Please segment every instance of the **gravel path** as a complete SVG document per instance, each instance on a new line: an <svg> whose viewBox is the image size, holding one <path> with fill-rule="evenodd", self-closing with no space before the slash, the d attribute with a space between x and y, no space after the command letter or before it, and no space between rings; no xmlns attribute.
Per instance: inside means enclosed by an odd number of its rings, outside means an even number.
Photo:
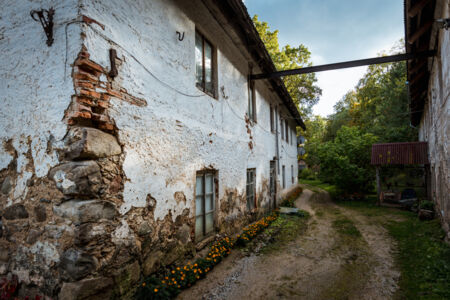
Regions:
<svg viewBox="0 0 450 300"><path fill-rule="evenodd" d="M309 212L311 216L307 230L276 251L259 253L259 249L265 246L263 242L250 254L236 250L219 265L208 274L207 278L179 295L178 299L391 299L396 289L399 272L395 269L392 254L396 247L382 225L369 222L366 217L354 211L337 206L331 202L327 193L316 188L313 191L304 186L304 191L296 201L296 206ZM348 237L337 232L332 223L339 218L349 218L362 235L357 237Z"/></svg>

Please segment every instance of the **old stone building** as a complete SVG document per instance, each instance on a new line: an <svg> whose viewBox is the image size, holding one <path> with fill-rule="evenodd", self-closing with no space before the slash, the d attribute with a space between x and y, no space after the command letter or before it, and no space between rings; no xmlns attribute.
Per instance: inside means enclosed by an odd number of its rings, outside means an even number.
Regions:
<svg viewBox="0 0 450 300"><path fill-rule="evenodd" d="M450 30L445 25L445 19L450 18L450 0L435 0L425 1L405 0L405 39L407 52L412 52L424 50L436 50L436 55L431 58L421 58L408 62L408 76L410 93L411 125L419 127L419 140L428 142L428 154L430 163L428 188L429 196L436 204L436 210L450 239L450 101Z"/></svg>
<svg viewBox="0 0 450 300"><path fill-rule="evenodd" d="M0 186L0 276L18 276L21 295L42 295L62 299L117 296L125 295L140 278L193 254L216 234L237 232L246 223L275 207L281 194L297 182L297 158L296 127L305 127L296 108L280 78L253 82L248 79L252 73L273 72L275 68L241 1L110 0L100 1L72 0L6 0L0 13L0 50L3 58L0 62ZM51 14L53 26L43 26L38 20L42 9L42 17L48 19Z"/></svg>

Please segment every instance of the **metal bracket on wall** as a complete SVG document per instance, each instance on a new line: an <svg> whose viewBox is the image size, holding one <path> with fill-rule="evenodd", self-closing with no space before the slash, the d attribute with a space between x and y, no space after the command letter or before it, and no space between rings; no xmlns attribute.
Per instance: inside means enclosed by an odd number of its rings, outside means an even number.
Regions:
<svg viewBox="0 0 450 300"><path fill-rule="evenodd" d="M53 36L53 20L54 12L55 12L53 8L48 9L50 10L43 9L39 10L31 10L30 14L34 21L39 21L41 24L47 37L47 45L50 47L54 41Z"/></svg>
<svg viewBox="0 0 450 300"><path fill-rule="evenodd" d="M118 75L117 64L116 66L117 53L115 49L111 49L109 50L110 62L111 68L109 73L108 75L113 79Z"/></svg>
<svg viewBox="0 0 450 300"><path fill-rule="evenodd" d="M184 32L182 33L178 31L176 31L177 36L178 34L178 39L179 41L183 41L185 33Z"/></svg>

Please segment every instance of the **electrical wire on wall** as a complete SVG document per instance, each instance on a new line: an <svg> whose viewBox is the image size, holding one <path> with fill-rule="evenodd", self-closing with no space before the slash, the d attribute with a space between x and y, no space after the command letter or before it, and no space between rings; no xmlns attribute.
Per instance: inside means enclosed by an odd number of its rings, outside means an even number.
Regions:
<svg viewBox="0 0 450 300"><path fill-rule="evenodd" d="M187 97L196 98L203 97L207 94L189 94L179 90L167 83L162 80L157 76L139 60L136 57L136 56L129 51L127 49L116 42L109 38L104 34L89 24L81 20L73 20L66 23L65 27L66 41L66 48L65 67L64 65L66 75L66 69L68 56L67 51L68 53L68 36L67 29L69 25L77 23L82 23L89 27L90 29L109 43L115 46L120 48L124 52L128 54L131 58L143 68L145 72L146 72L161 84L167 88L172 90L177 93Z"/></svg>

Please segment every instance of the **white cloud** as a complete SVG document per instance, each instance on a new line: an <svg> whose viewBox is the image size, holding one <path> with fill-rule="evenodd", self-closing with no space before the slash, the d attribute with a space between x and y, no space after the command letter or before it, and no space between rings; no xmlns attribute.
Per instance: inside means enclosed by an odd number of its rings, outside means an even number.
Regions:
<svg viewBox="0 0 450 300"><path fill-rule="evenodd" d="M316 75L318 79L317 85L322 89L322 95L318 104L313 109L313 113L317 115L326 116L333 113L333 105L339 100L349 91L353 89L364 74L367 68L368 67L359 67L355 68L352 68L321 72L317 73Z"/></svg>

